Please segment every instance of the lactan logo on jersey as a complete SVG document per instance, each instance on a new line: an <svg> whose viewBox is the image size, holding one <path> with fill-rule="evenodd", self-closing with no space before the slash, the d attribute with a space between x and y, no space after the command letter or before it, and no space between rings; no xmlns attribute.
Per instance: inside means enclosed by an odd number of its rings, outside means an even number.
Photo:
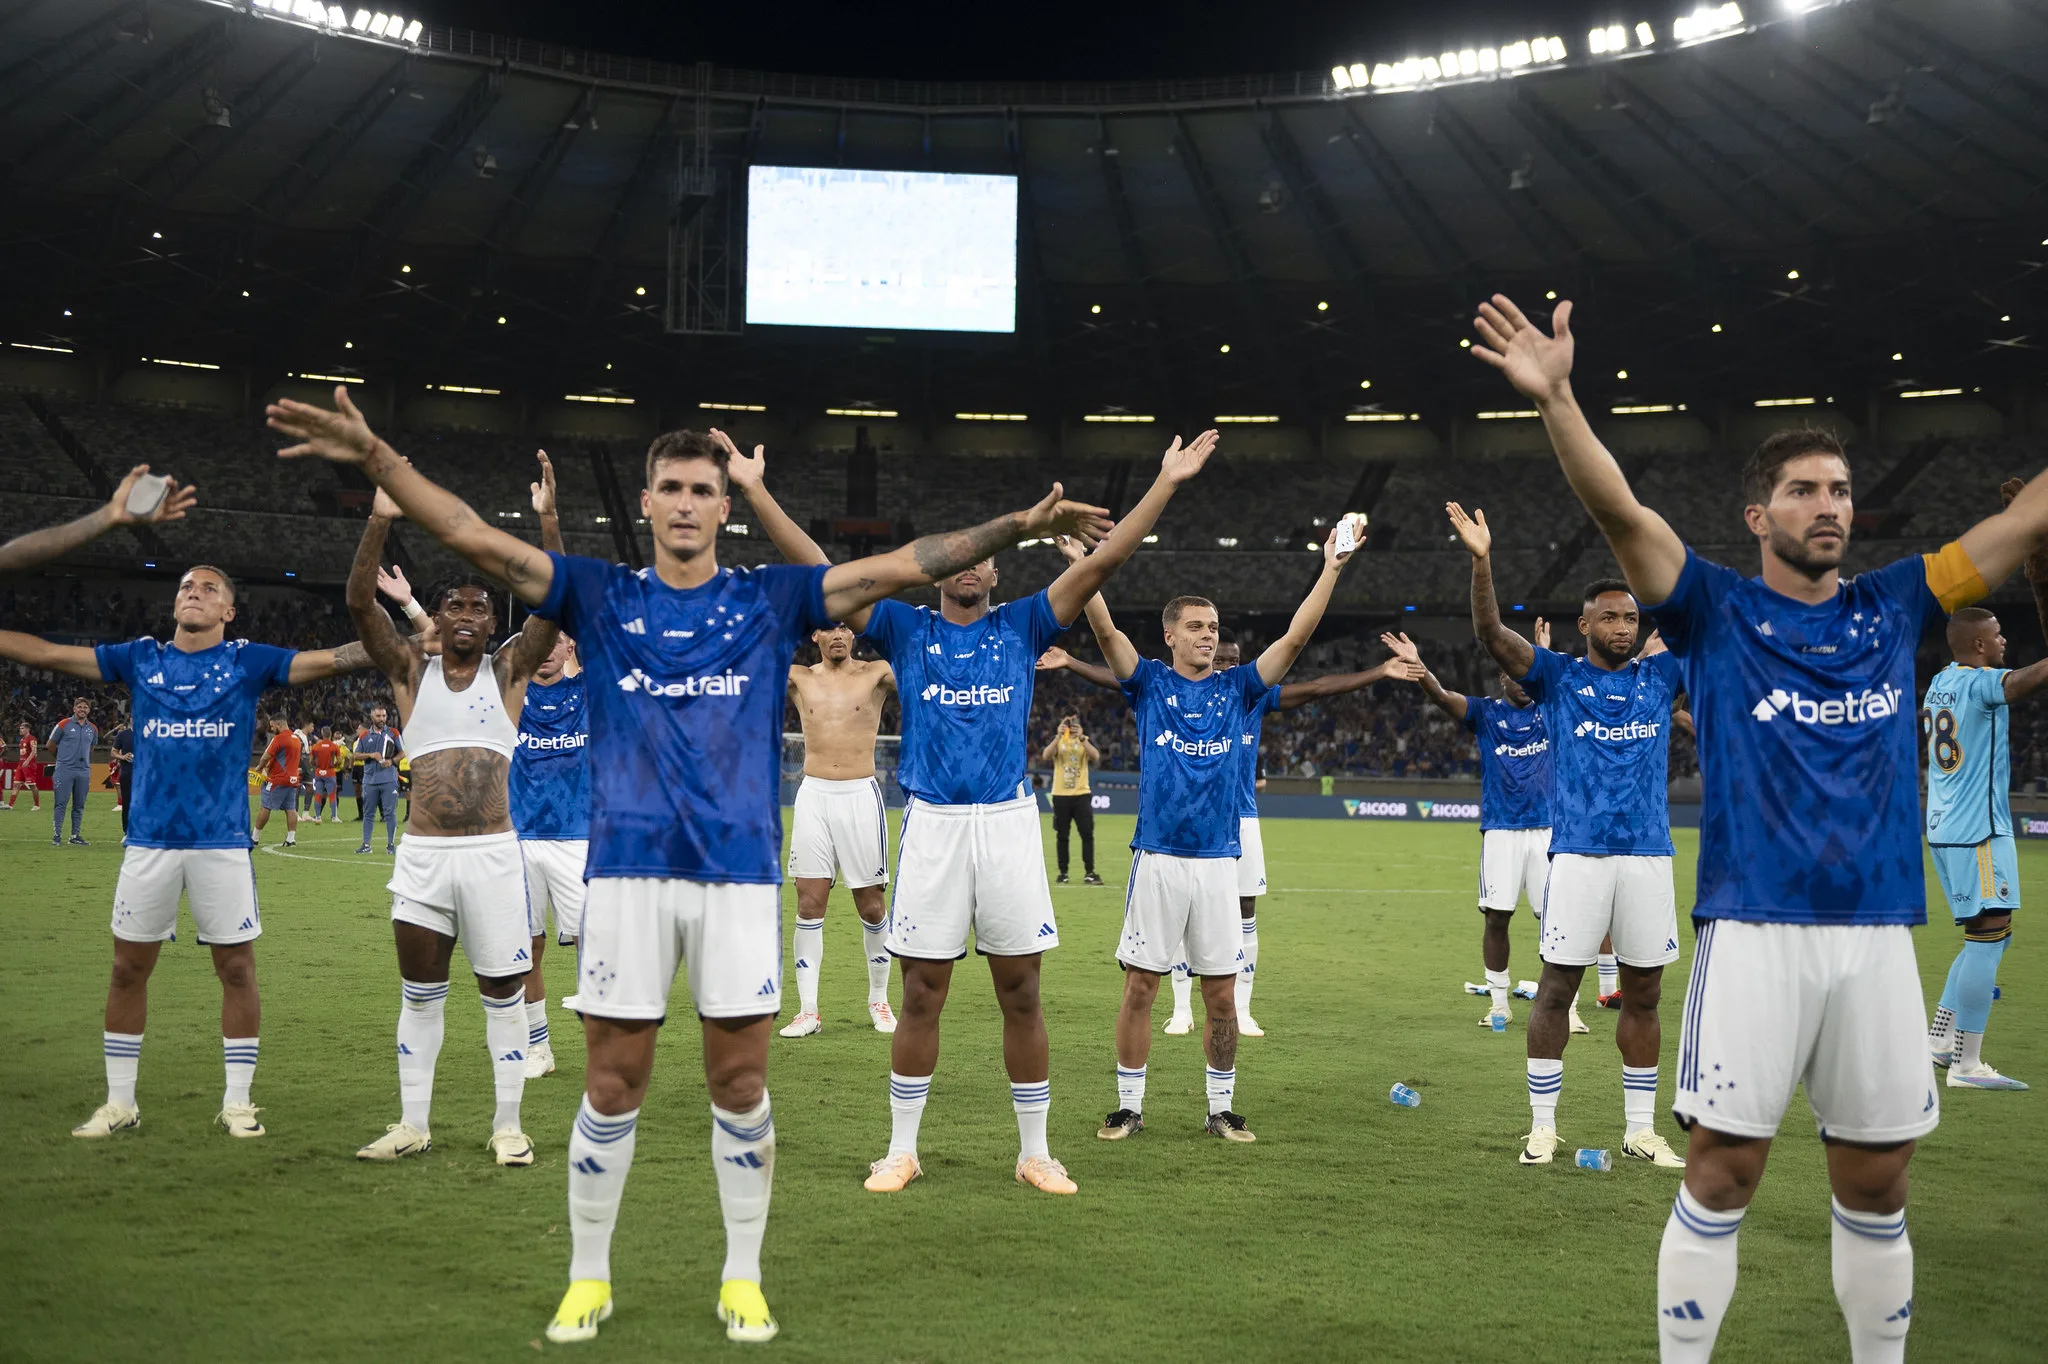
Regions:
<svg viewBox="0 0 2048 1364"><path fill-rule="evenodd" d="M232 737L236 727L235 722L207 719L192 719L172 721L153 718L144 723L141 734L144 739L220 739Z"/></svg>
<svg viewBox="0 0 2048 1364"><path fill-rule="evenodd" d="M970 707L1009 703L1015 690L1013 685L996 686L983 684L957 689L938 683L930 683L920 694L923 700L951 707Z"/></svg>
<svg viewBox="0 0 2048 1364"><path fill-rule="evenodd" d="M709 696L741 696L750 677L728 671L720 674L699 675L665 683L652 678L639 669L635 668L618 680L619 689L627 693L644 692L651 696L666 698Z"/></svg>
<svg viewBox="0 0 2048 1364"><path fill-rule="evenodd" d="M1162 731L1154 741L1156 746L1170 747L1176 752L1186 756L1205 757L1227 754L1232 749L1232 741L1227 737L1215 740L1185 740L1170 731Z"/></svg>
<svg viewBox="0 0 2048 1364"><path fill-rule="evenodd" d="M1801 724L1832 726L1886 719L1898 714L1902 691L1888 684L1880 689L1865 689L1861 693L1845 692L1841 698L1815 700L1781 688L1774 689L1751 709L1752 717L1761 722L1770 722L1782 714Z"/></svg>
<svg viewBox="0 0 2048 1364"><path fill-rule="evenodd" d="M1657 737L1662 726L1656 722L1632 721L1625 725L1609 726L1589 720L1580 723L1573 731L1575 737L1589 737L1602 742L1623 742Z"/></svg>

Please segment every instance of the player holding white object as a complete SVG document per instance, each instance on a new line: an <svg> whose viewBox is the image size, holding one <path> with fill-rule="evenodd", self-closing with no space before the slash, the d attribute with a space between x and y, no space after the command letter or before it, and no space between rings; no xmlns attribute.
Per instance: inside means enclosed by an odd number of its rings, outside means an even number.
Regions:
<svg viewBox="0 0 2048 1364"><path fill-rule="evenodd" d="M543 972L548 912L552 910L558 946L577 946L585 901L591 783L588 744L588 699L574 641L562 634L535 674L519 717L519 745L512 762L508 790L511 812L525 873L532 963L524 991L528 1037L525 1073L528 1080L552 1073L555 1068L547 1017L548 999Z"/></svg>
<svg viewBox="0 0 2048 1364"><path fill-rule="evenodd" d="M164 942L174 936L180 895L188 897L199 941L209 947L221 985L225 1093L216 1122L235 1138L256 1138L265 1132L249 1094L259 1049L260 1003L254 968L254 940L262 933L252 862L246 775L259 697L266 687L308 683L368 665L368 655L358 642L333 650L297 652L225 637L225 626L235 618L235 587L224 571L198 564L182 575L173 603L175 633L168 645L149 638L89 649L54 645L28 635L0 630L0 657L92 681L118 682L130 688L136 740L130 821L112 912L113 960L103 1034L108 1098L72 1135L100 1139L141 1124L135 1088L147 1010L147 986ZM109 506L122 508L131 474Z"/></svg>
<svg viewBox="0 0 2048 1364"><path fill-rule="evenodd" d="M459 938L480 990L496 1098L489 1147L501 1167L531 1166L535 1150L520 1121L529 1034L524 985L532 964L524 866L509 808L509 772L518 741L517 725L529 683L557 642L555 623L531 614L509 646L490 652L497 616L493 589L480 579L461 579L439 591L432 614L441 652L429 658L417 636L401 639L376 597L377 572L397 503L378 492L345 590L351 618L392 689L411 762L412 800L390 882L393 928L403 991L396 1040L402 1117L356 1153L359 1159L391 1161L431 1149L431 1106L453 950ZM543 452L535 509L553 510L553 472ZM543 539L558 547L561 533L553 515L542 516Z"/></svg>
<svg viewBox="0 0 2048 1364"><path fill-rule="evenodd" d="M2012 914L2021 900L2010 807L2010 705L2048 684L2048 659L2015 671L2005 668L2006 641L1995 614L1973 605L1956 610L1947 627L1947 641L1955 661L1934 676L1923 699L1920 721L1928 752L1926 834L1940 884L1965 941L1950 970L1929 1038L1936 1065L1948 1068L1947 1087L2022 1090L2029 1086L2001 1074L1980 1058L2001 959L2010 944Z"/></svg>
<svg viewBox="0 0 2048 1364"><path fill-rule="evenodd" d="M921 1174L916 1141L938 1053L939 1021L957 959L966 956L969 932L988 964L1003 1018L1004 1056L1021 1140L1015 1178L1047 1193L1074 1194L1078 1187L1048 1150L1049 1050L1039 993L1042 954L1058 945L1038 812L1027 775L1027 729L1037 658L1080 614L1104 581L1135 552L1181 484L1200 472L1218 436L1210 429L1184 448L1176 436L1150 489L1103 543L1037 594L992 608L998 572L986 557L940 583L940 610L882 601L866 620L865 631L886 653L897 675L904 728L898 780L910 797L904 816L887 946L902 964L902 1019L892 1041L890 1149L872 1168L864 1186L874 1192L898 1192Z"/></svg>
<svg viewBox="0 0 2048 1364"><path fill-rule="evenodd" d="M1660 1248L1657 1313L1664 1364L1706 1361L1737 1282L1737 1232L1794 1089L1803 1082L1824 1142L1832 1194L1834 1282L1856 1364L1903 1361L1914 1270L1904 1214L1913 1144L1940 1120L1910 929L1925 919L1913 696L1915 647L1926 624L1980 598L2048 540L2048 479L2035 478L2010 505L1941 549L1844 581L1839 572L1854 513L1847 459L1826 431L1784 431L1762 443L1744 470L1745 524L1758 541L1763 573L1753 580L1694 555L1661 517L1638 501L1571 394L1570 302L1559 303L1548 337L1502 295L1481 306L1475 355L1502 371L1541 411L1564 470L1680 663L1698 721L1704 797L1695 920L1699 927L1681 1044L1675 1111L1690 1133L1686 1175Z"/></svg>
<svg viewBox="0 0 2048 1364"><path fill-rule="evenodd" d="M883 594L923 585L1023 539L1064 532L1098 535L1108 523L1100 509L1061 502L1058 486L1034 508L838 567L719 569L716 533L729 514L722 445L696 432L668 432L651 446L641 506L655 538L655 565L643 571L540 551L486 523L457 497L424 479L372 433L339 386L334 413L287 401L269 408L270 425L302 442L283 452L359 464L415 521L472 563L503 574L522 599L572 632L591 679L592 838L577 998L587 1041L586 1089L568 1149L572 1281L546 1334L555 1342L590 1339L613 1310L609 1250L674 972L686 966L701 1028L714 1123L710 1148L726 1229L727 1255L716 1313L734 1341L765 1341L778 1331L759 1286L759 1259L771 1194L776 1141L764 1073L780 986L780 735L787 670L799 640L812 630L863 611Z"/></svg>

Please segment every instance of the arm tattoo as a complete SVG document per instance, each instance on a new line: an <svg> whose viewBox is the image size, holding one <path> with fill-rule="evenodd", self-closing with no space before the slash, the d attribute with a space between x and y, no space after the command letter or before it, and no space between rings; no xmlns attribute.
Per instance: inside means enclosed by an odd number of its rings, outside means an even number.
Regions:
<svg viewBox="0 0 2048 1364"><path fill-rule="evenodd" d="M371 666L371 661L367 647L359 640L351 642L332 650L332 666L335 672L344 672L362 669Z"/></svg>
<svg viewBox="0 0 2048 1364"><path fill-rule="evenodd" d="M1518 678L1526 674L1534 660L1533 647L1517 633L1506 628L1501 621L1491 573L1490 556L1473 558L1471 589L1471 613L1476 636L1503 669Z"/></svg>
<svg viewBox="0 0 2048 1364"><path fill-rule="evenodd" d="M1020 537L1018 516L1011 514L968 529L924 537L913 542L909 548L921 574L929 580L944 578L992 556L998 551L1013 546Z"/></svg>

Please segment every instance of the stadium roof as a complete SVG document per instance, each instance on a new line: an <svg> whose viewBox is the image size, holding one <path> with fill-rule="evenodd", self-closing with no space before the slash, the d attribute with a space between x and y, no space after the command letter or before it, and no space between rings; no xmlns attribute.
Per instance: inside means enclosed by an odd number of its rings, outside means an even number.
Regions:
<svg viewBox="0 0 2048 1364"><path fill-rule="evenodd" d="M0 332L5 339L250 366L258 377L295 369L777 401L827 396L910 409L1260 411L1312 422L1382 402L1391 410L1494 405L1499 383L1460 352L1474 301L1497 288L1538 304L1551 292L1577 300L1583 373L1603 402L1703 402L1770 393L2038 383L2048 195L2048 3L1859 0L1676 43L1660 17L1651 44L1594 56L1584 34L1563 34L1568 57L1450 78L1396 65L1408 53L1358 54L1366 88L1340 89L1332 73L1111 83L961 84L781 75L608 56L423 24L411 43L214 0L30 0L6 19L0 126ZM747 163L1008 172L1022 177L1017 337L753 329L734 337L667 336L661 317L679 169L704 128L708 164L743 183Z"/></svg>

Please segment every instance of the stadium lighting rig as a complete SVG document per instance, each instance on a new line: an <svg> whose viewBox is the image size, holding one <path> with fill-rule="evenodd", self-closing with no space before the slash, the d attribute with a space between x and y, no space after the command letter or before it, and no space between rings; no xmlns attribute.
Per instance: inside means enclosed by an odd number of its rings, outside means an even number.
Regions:
<svg viewBox="0 0 2048 1364"><path fill-rule="evenodd" d="M1374 89L1409 89L1445 81L1507 73L1559 64L1569 56L1563 40L1556 36L1538 36L1497 47L1451 49L1434 56L1412 56L1391 64L1355 62L1331 68L1332 85L1339 91Z"/></svg>
<svg viewBox="0 0 2048 1364"><path fill-rule="evenodd" d="M424 22L418 19L365 8L348 9L341 5L317 3L313 0L249 0L252 11L316 26L330 31L390 42L418 45L424 30Z"/></svg>

